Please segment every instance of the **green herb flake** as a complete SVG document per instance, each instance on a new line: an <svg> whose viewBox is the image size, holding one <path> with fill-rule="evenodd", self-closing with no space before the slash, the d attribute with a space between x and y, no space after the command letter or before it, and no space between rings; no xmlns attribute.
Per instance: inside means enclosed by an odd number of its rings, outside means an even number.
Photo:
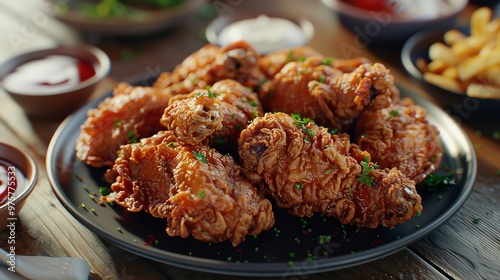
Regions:
<svg viewBox="0 0 500 280"><path fill-rule="evenodd" d="M329 173L333 172L333 169L328 169L324 171L325 176L327 174L331 174Z"/></svg>
<svg viewBox="0 0 500 280"><path fill-rule="evenodd" d="M193 154L197 160L198 159L200 162L204 163L208 163L208 159L206 157L203 153L197 151L193 151Z"/></svg>
<svg viewBox="0 0 500 280"><path fill-rule="evenodd" d="M333 62L333 58L329 57L324 59L323 59L321 63L321 64L326 65L331 65Z"/></svg>
<svg viewBox="0 0 500 280"><path fill-rule="evenodd" d="M390 114L391 117L396 117L399 113L399 111L395 109L394 109L392 110L391 110L389 114Z"/></svg>
<svg viewBox="0 0 500 280"><path fill-rule="evenodd" d="M304 62L307 58L306 56L300 56L297 60L300 62Z"/></svg>
<svg viewBox="0 0 500 280"><path fill-rule="evenodd" d="M295 121L297 127L299 127L304 126L311 122L314 123L314 120L310 118L303 118L299 115L301 114L293 114L292 112L291 116Z"/></svg>
<svg viewBox="0 0 500 280"><path fill-rule="evenodd" d="M116 127L120 127L122 125L122 121L119 120L115 122L114 125Z"/></svg>
<svg viewBox="0 0 500 280"><path fill-rule="evenodd" d="M206 91L207 89L208 97L211 98L216 98L218 94L215 93L211 91L211 87L209 86L207 86Z"/></svg>
<svg viewBox="0 0 500 280"><path fill-rule="evenodd" d="M302 189L303 185L302 183L296 183L295 186L296 189L298 190Z"/></svg>
<svg viewBox="0 0 500 280"><path fill-rule="evenodd" d="M339 130L338 128L332 128L330 129L329 127L328 132L328 133L333 134L337 133Z"/></svg>
<svg viewBox="0 0 500 280"><path fill-rule="evenodd" d="M178 143L176 142L170 142L167 144L169 147L173 147L178 145Z"/></svg>
<svg viewBox="0 0 500 280"><path fill-rule="evenodd" d="M253 107L258 107L258 103L256 101L250 100L248 103Z"/></svg>
<svg viewBox="0 0 500 280"><path fill-rule="evenodd" d="M472 219L472 221L474 224L478 224L481 219L477 217L476 217Z"/></svg>
<svg viewBox="0 0 500 280"><path fill-rule="evenodd" d="M101 187L100 186L99 191L102 196L106 196L110 194L111 190L110 187Z"/></svg>
<svg viewBox="0 0 500 280"><path fill-rule="evenodd" d="M320 235L319 238L319 244L322 244L327 243L331 241L331 236L329 235Z"/></svg>
<svg viewBox="0 0 500 280"><path fill-rule="evenodd" d="M138 137L135 132L136 131L130 131L128 132L127 133L127 137L128 141L127 142L128 144L135 143L138 141Z"/></svg>
<svg viewBox="0 0 500 280"><path fill-rule="evenodd" d="M323 75L320 75L318 79L318 80L320 83L324 83L326 79L327 78Z"/></svg>
<svg viewBox="0 0 500 280"><path fill-rule="evenodd" d="M197 195L200 199L203 199L205 196L205 194L203 190L200 190Z"/></svg>
<svg viewBox="0 0 500 280"><path fill-rule="evenodd" d="M372 187L374 178L368 175L373 170L377 168L377 164L370 166L368 157L365 157L363 161L361 162L360 163L362 167L362 171L358 176L357 180L366 185L370 187Z"/></svg>
<svg viewBox="0 0 500 280"><path fill-rule="evenodd" d="M288 260L288 265L290 266L294 266L294 262L290 260L289 262Z"/></svg>

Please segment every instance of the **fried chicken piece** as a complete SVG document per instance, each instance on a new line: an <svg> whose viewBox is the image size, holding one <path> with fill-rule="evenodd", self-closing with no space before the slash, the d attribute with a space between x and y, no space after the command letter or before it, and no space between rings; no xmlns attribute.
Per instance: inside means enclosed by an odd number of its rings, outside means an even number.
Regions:
<svg viewBox="0 0 500 280"><path fill-rule="evenodd" d="M116 153L120 145L138 141L141 137L147 137L152 135L163 128L159 121L171 95L155 91L153 87L136 87L125 83L121 83L114 87L113 96L109 97L104 100L95 108L89 109L87 113L87 118L81 127L81 131L78 137L76 145L76 155L80 160L89 165L95 167L111 166L116 158Z"/></svg>
<svg viewBox="0 0 500 280"><path fill-rule="evenodd" d="M160 122L167 129L173 131L179 140L191 145L202 144L207 144L216 130L220 130L223 126L222 122L223 118L221 110L221 102L214 97L210 97L207 90L199 90L187 95L182 95L183 99L178 99L166 108Z"/></svg>
<svg viewBox="0 0 500 280"><path fill-rule="evenodd" d="M368 151L371 155L373 161L377 162L380 167L385 168L390 168L395 167L402 171L406 176L418 183L422 182L429 174L434 172L438 168L442 158L443 152L439 139L439 132L436 127L428 122L426 110L418 105L414 104L411 99L405 98L399 104L394 104L389 107L376 110L365 110L358 118L356 122L354 139L361 149Z"/></svg>
<svg viewBox="0 0 500 280"><path fill-rule="evenodd" d="M173 94L186 94L191 92L195 89L204 88L222 79L233 79L249 87L257 87L265 77L258 65L259 56L256 50L250 45L244 41L239 41L221 48L210 44L206 45L186 58L171 72L165 72L160 75L154 84L154 88Z"/></svg>
<svg viewBox="0 0 500 280"><path fill-rule="evenodd" d="M302 116L314 119L317 124L332 128L337 128L343 131L350 127L354 119L367 107L381 108L386 107L399 98L399 91L395 86L393 77L385 66L379 63L372 64L362 64L351 72L345 73L338 69L329 65L325 65L323 57L308 57L305 61L290 62L271 80L263 84L259 93L259 97L264 107L267 112L278 111L288 113L298 113Z"/></svg>
<svg viewBox="0 0 500 280"><path fill-rule="evenodd" d="M106 175L106 179L113 182L111 186L112 193L100 199L119 204L131 212L146 211L155 217L167 219L166 231L168 235L186 238L192 236L198 240L206 242L220 242L228 239L234 247L244 241L246 235L256 235L274 225L274 216L270 201L258 195L257 189L241 175L241 167L235 163L232 157L223 155L205 145L188 145L179 141L172 131L163 131L151 137L142 139L140 143L121 146L120 154L113 167Z"/></svg>
<svg viewBox="0 0 500 280"><path fill-rule="evenodd" d="M266 77L271 79L288 63L292 61L296 61L301 60L311 56L321 56L321 54L312 48L308 46L302 46L291 49L277 51L264 55L259 58L259 65Z"/></svg>
<svg viewBox="0 0 500 280"><path fill-rule="evenodd" d="M273 197L276 201L277 206L288 209L291 214L299 216L310 216L317 212L337 218L344 224L353 224L364 227L373 228L381 225L390 227L405 221L422 211L421 199L416 190L415 183L397 169L379 169L370 161L369 154L352 146L347 134L330 134L326 128L318 126L314 123L295 118L285 113L268 113L263 117L257 118L241 133L238 145L239 154L244 173L248 180L258 186L262 192Z"/></svg>
<svg viewBox="0 0 500 280"><path fill-rule="evenodd" d="M362 57L358 57L351 59L332 59L324 56L309 46L301 46L295 48L273 52L260 57L259 62L259 66L266 76L267 78L272 79L288 63L294 61L302 61L310 57L322 57L322 64L331 66L345 73L352 71L359 66L366 63L370 63L369 59Z"/></svg>
<svg viewBox="0 0 500 280"><path fill-rule="evenodd" d="M165 111L160 122L170 130L174 130L177 136L187 143L191 144L206 143L210 143L214 146L223 148L229 144L236 144L237 139L241 130L245 128L249 122L255 118L263 115L263 110L256 93L234 80L226 79L217 82L208 89L203 89L197 90L187 95L176 95L170 99L170 104Z"/></svg>

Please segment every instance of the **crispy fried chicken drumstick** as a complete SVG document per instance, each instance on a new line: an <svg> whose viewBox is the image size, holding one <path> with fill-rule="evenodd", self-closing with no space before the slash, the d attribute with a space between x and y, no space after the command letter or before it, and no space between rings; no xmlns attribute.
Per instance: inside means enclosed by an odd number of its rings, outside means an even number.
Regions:
<svg viewBox="0 0 500 280"><path fill-rule="evenodd" d="M320 125L332 128L338 128L344 131L365 108L370 107L377 108L386 107L399 98L399 91L395 86L393 77L385 66L379 63L372 64L362 63L351 72L344 72L321 56L311 56L302 61L295 61L287 63L272 79L262 85L259 92L259 97L266 112L273 112L298 113L304 117L312 118ZM353 67L357 64L351 61Z"/></svg>
<svg viewBox="0 0 500 280"><path fill-rule="evenodd" d="M91 166L96 167L111 166L116 158L116 152L122 144L137 142L140 138L150 136L163 128L159 121L168 102L171 95L157 92L151 87L144 87L134 86L124 83L116 85L112 96L107 98L99 104L97 108L89 109L87 113L87 118L82 127L76 143L76 156L82 161Z"/></svg>
<svg viewBox="0 0 500 280"><path fill-rule="evenodd" d="M325 128L284 113L267 113L264 117L256 118L241 134L238 145L240 160L246 177L262 191L275 199L278 206L287 209L292 214L299 216L310 216L317 212L337 218L344 224L353 224L364 227L373 228L381 225L390 227L405 221L422 211L421 199L415 188L415 182L409 179L398 169L378 169L370 160L369 154L352 145L347 134L330 134Z"/></svg>
<svg viewBox="0 0 500 280"><path fill-rule="evenodd" d="M396 167L411 179L419 183L423 181L429 174L437 170L441 161L443 155L443 151L439 139L439 132L436 127L428 122L426 110L420 106L413 103L411 99L406 98L401 100L398 104L394 104L386 108L375 110L365 110L358 118L356 122L354 137L355 141L362 150L368 151L371 155L373 161L378 163L380 167L385 168Z"/></svg>
<svg viewBox="0 0 500 280"><path fill-rule="evenodd" d="M166 232L171 236L179 236L185 238L191 236L198 240L206 242L220 242L227 239L235 246L242 242L246 235L256 235L274 225L274 216L270 201L258 195L257 189L241 175L241 167L235 163L232 157L223 155L205 145L190 145L180 142L172 131L163 131L149 138L145 138L138 143L121 146L120 154L113 167L106 173L106 179L111 182L112 193L102 199L116 203L134 212L145 211L158 218L165 218L167 222Z"/></svg>

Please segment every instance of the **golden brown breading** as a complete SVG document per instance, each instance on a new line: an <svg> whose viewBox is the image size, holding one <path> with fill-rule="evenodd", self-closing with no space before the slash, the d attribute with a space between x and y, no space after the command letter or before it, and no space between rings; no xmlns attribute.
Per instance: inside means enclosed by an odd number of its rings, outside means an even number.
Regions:
<svg viewBox="0 0 500 280"><path fill-rule="evenodd" d="M239 41L221 48L210 44L206 45L186 58L171 72L165 72L160 75L154 85L155 88L173 94L186 94L191 92L196 89L205 88L222 79L233 79L241 83L246 86L256 88L265 77L258 65L259 55L253 47L244 41Z"/></svg>
<svg viewBox="0 0 500 280"><path fill-rule="evenodd" d="M172 131L163 131L149 138L142 139L140 143L121 146L120 154L113 167L106 175L108 181L112 181L112 193L101 199L116 203L134 212L143 211L151 213L154 217L167 219L166 232L171 236L179 236L185 238L191 236L198 240L206 242L220 242L228 239L234 247L244 241L246 235L256 235L274 225L274 216L270 201L258 195L256 188L248 181L241 176L241 169L230 156L225 156L205 145L190 145L180 142Z"/></svg>
<svg viewBox="0 0 500 280"><path fill-rule="evenodd" d="M318 124L332 128L338 128L342 131L346 130L360 113L366 108L370 106L377 108L385 107L399 98L399 92L394 84L394 80L390 72L384 65L378 63L372 64L362 64L349 73L345 73L338 69L324 62L324 58L320 56L313 56L301 61L291 62L285 65L273 79L263 84L259 93L259 97L266 111L273 112L298 113L302 116L314 119Z"/></svg>
<svg viewBox="0 0 500 280"><path fill-rule="evenodd" d="M374 228L379 225L392 226L405 221L422 211L421 199L415 188L415 182L409 179L397 169L377 169L369 159L369 154L362 151L353 151L347 134L330 134L324 127L281 113L268 113L263 117L257 118L241 133L238 145L239 156L245 176L265 193L272 196L279 207L286 208L292 214L300 216L309 216L317 212L339 219L342 223ZM362 162L358 161L360 156L366 157Z"/></svg>
<svg viewBox="0 0 500 280"><path fill-rule="evenodd" d="M360 149L368 151L372 155L372 160L376 162L383 168L390 168L395 167L402 171L405 175L419 183L423 181L427 176L438 168L442 158L443 154L439 139L439 132L436 127L428 122L426 110L420 106L414 104L412 100L407 98L402 100L399 104L394 104L389 107L376 110L366 110L357 118L354 138Z"/></svg>
<svg viewBox="0 0 500 280"><path fill-rule="evenodd" d="M97 108L89 109L87 113L87 119L81 127L81 131L76 144L76 156L82 161L91 166L96 167L108 166L112 165L117 156L116 153L120 145L138 141L141 137L147 137L152 135L158 131L163 129L159 121L171 95L155 91L152 87L137 87L124 83L116 85L112 97L107 98L99 104Z"/></svg>
<svg viewBox="0 0 500 280"><path fill-rule="evenodd" d="M213 146L227 150L228 145L236 147L236 142L240 132L246 127L248 123L256 117L263 115L263 110L256 93L234 80L230 79L226 79L217 82L208 89L203 89L197 90L187 95L176 95L170 99L169 106L165 111L161 121L168 129L176 131L178 136L184 139L186 143L194 144L201 143L209 143ZM200 97L204 97L200 100L195 100Z"/></svg>

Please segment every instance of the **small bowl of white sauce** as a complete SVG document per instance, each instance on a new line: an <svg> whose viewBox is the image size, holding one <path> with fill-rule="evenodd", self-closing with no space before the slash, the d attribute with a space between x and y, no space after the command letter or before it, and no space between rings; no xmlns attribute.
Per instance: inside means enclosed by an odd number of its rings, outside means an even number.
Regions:
<svg viewBox="0 0 500 280"><path fill-rule="evenodd" d="M289 16L273 14L238 14L230 16L218 17L207 26L206 33L207 40L214 45L224 46L237 41L244 40L250 44L261 54L266 54L275 51L301 46L307 44L311 39L314 33L314 28L311 22L304 18L293 18Z"/></svg>

